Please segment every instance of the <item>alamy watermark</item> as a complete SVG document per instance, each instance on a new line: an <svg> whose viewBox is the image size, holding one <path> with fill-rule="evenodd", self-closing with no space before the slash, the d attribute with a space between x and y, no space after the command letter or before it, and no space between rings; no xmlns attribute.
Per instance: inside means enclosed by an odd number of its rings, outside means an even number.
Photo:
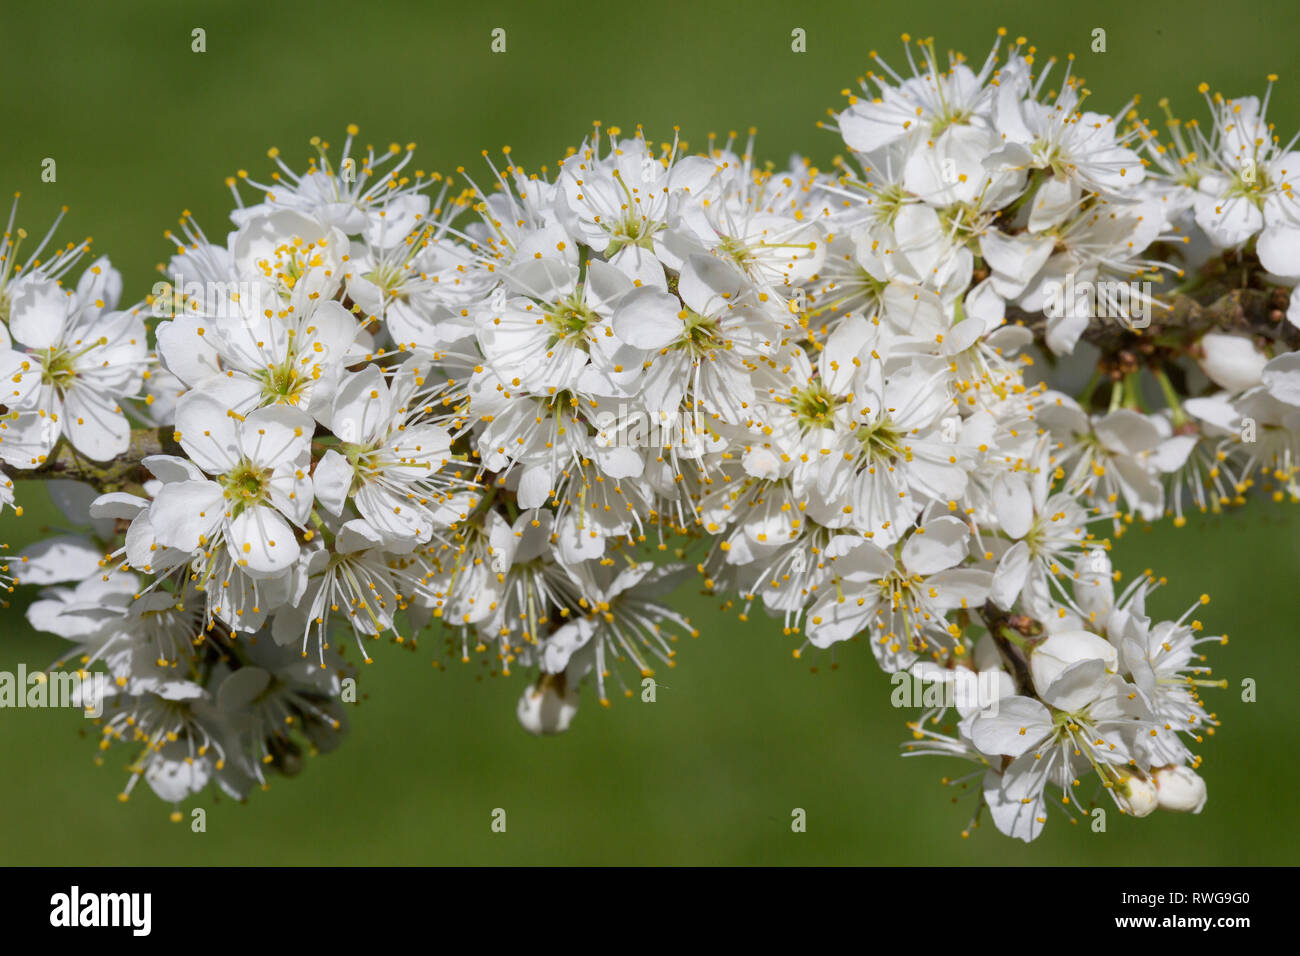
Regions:
<svg viewBox="0 0 1300 956"><path fill-rule="evenodd" d="M41 670L28 671L24 663L20 663L16 672L0 671L0 708L54 708L65 707L82 709L85 716L92 719L101 717L108 684L108 675L96 672L48 672Z"/></svg>
<svg viewBox="0 0 1300 956"><path fill-rule="evenodd" d="M1138 329L1150 327L1153 300L1151 282L1141 282L1109 280L1076 280L1072 274L1066 276L1063 282L1055 281L1046 284L1046 300L1043 311L1050 318L1083 318L1115 319L1129 328Z"/></svg>
<svg viewBox="0 0 1300 956"><path fill-rule="evenodd" d="M891 675L891 703L895 708L956 709L964 711L979 710L990 716L996 716L1003 691L998 671L992 669L976 672L963 667L951 670L921 673L897 672Z"/></svg>
<svg viewBox="0 0 1300 956"><path fill-rule="evenodd" d="M596 431L594 442L603 447L654 448L661 449L678 448L689 454L701 454L707 446L706 434L694 416L684 413L651 415L643 410L620 404L616 411L602 410L591 419Z"/></svg>
<svg viewBox="0 0 1300 956"><path fill-rule="evenodd" d="M170 282L162 281L153 284L150 300L153 317L163 319L186 315L215 319L229 318L238 319L263 314L263 298L278 308L278 301L272 302L275 293L264 283L253 281L210 281L188 280L176 273Z"/></svg>
<svg viewBox="0 0 1300 956"><path fill-rule="evenodd" d="M109 927L129 928L136 937L148 936L151 931L152 894L148 892L129 892L107 893L82 892L79 886L73 885L67 893L55 893L50 900L51 909L49 921L51 926L60 928Z"/></svg>

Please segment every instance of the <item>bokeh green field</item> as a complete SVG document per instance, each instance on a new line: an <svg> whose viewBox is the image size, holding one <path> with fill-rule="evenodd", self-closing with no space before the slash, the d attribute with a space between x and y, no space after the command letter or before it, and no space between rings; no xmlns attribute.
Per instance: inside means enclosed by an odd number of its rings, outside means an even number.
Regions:
<svg viewBox="0 0 1300 956"><path fill-rule="evenodd" d="M603 712L588 695L569 735L537 740L520 731L512 711L525 677L489 678L477 664L434 670L432 639L413 654L385 644L361 675L362 702L346 746L242 805L205 797L207 833L174 823L143 785L127 805L116 801L129 752L119 747L96 769L91 725L69 711L0 710L0 864L832 863L935 864L1296 864L1300 854L1293 814L1300 782L1293 679L1300 673L1300 514L1271 503L1226 517L1132 532L1115 550L1127 578L1150 566L1171 580L1153 602L1155 614L1177 615L1204 590L1214 599L1200 614L1210 632L1232 635L1211 659L1232 689L1208 692L1224 727L1201 748L1211 798L1201 817L1111 818L1105 835L1054 815L1042 840L1025 847L984 828L961 840L972 801L954 806L939 778L966 765L897 756L910 714L889 707L887 682L859 643L842 649L837 662L791 659L792 640L766 619L743 624L692 593L680 596L702 636L684 643L653 704L620 700ZM895 8L855 3L662 3L618 7L571 3L176 3L171 0L57 1L0 7L0 189L22 190L21 223L38 233L62 203L72 208L61 238L88 236L125 271L127 297L142 297L171 248L161 233L189 208L212 236L223 234L229 197L222 180L238 168L269 173L268 145L300 167L311 135L337 140L351 121L378 145L414 141L426 169L482 171L480 152L509 144L526 168L554 161L598 119L667 139L675 123L696 147L710 134L759 127L758 154L780 162L797 150L825 165L837 152L835 138L814 125L867 68L870 48L899 63L903 30L982 61L998 25L1031 38L1045 54L1075 52L1097 109L1116 109L1138 92L1148 116L1166 93L1184 115L1196 115L1200 80L1233 95L1261 91L1266 72L1282 74L1270 111L1285 139L1300 120L1300 50L1294 39L1294 2L1219 4L1105 2L1089 5L912 2ZM27 630L21 611L32 595L19 593L0 630L0 669L48 664L62 642ZM0 518L0 537L18 548L58 522L37 488L20 488L27 516ZM1239 688L1243 677L1258 681L1258 702L1243 704ZM507 53L490 53L490 30L507 29ZM808 53L790 52L793 28L807 30ZM791 809L807 810L807 833L791 833ZM1091 31L1107 30L1107 53L1090 53ZM492 809L507 810L507 833L490 832ZM193 28L206 29L207 53L190 52ZM41 183L41 160L57 160L57 182Z"/></svg>

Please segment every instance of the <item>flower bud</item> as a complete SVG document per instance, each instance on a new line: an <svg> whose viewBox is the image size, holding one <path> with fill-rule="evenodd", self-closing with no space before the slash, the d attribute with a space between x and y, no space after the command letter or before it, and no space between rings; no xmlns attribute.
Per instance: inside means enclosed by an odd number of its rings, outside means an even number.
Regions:
<svg viewBox="0 0 1300 956"><path fill-rule="evenodd" d="M1204 336L1200 342L1205 354L1200 361L1201 369L1215 384L1230 391L1241 391L1259 383L1262 371L1269 358L1258 350L1250 339L1241 336L1212 333Z"/></svg>
<svg viewBox="0 0 1300 956"><path fill-rule="evenodd" d="M1113 790L1117 805L1127 813L1138 818L1147 816L1158 807L1158 794L1156 785L1148 779L1123 774L1115 784Z"/></svg>
<svg viewBox="0 0 1300 956"><path fill-rule="evenodd" d="M1179 765L1161 768L1155 772L1154 778L1158 793L1158 803L1160 808L1172 811L1199 814L1204 807L1207 797L1207 790L1204 780L1192 770L1184 766Z"/></svg>
<svg viewBox="0 0 1300 956"><path fill-rule="evenodd" d="M517 704L517 717L522 727L533 735L556 734L566 731L578 709L579 694L577 687L568 687L563 673L557 675L542 674L536 683L525 689Z"/></svg>

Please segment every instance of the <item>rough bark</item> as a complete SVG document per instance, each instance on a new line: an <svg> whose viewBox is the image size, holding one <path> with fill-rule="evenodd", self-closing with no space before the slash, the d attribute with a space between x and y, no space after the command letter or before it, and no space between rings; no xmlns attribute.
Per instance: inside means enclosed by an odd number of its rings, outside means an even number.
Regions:
<svg viewBox="0 0 1300 956"><path fill-rule="evenodd" d="M19 469L7 464L0 464L0 468L11 480L42 480L61 479L83 481L103 492L137 490L153 476L141 462L148 456L161 454L183 455L182 451L173 438L173 428L168 427L132 429L128 450L117 459L107 462L97 462L78 454L65 439L61 439L53 452L38 469Z"/></svg>

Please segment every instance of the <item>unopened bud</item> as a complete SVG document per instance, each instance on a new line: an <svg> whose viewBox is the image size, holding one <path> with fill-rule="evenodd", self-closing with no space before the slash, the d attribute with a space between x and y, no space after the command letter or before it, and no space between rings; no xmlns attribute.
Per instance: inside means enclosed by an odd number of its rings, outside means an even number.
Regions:
<svg viewBox="0 0 1300 956"><path fill-rule="evenodd" d="M517 704L517 716L522 727L533 735L556 734L566 731L578 709L579 694L577 687L568 687L564 675L542 674L536 683L525 689Z"/></svg>
<svg viewBox="0 0 1300 956"><path fill-rule="evenodd" d="M1126 813L1138 818L1147 816L1158 807L1158 793L1156 785L1147 779L1133 776L1123 776L1114 786L1113 792L1117 803Z"/></svg>
<svg viewBox="0 0 1300 956"><path fill-rule="evenodd" d="M1184 766L1169 766L1155 771L1154 778L1158 793L1158 804L1161 809L1179 812L1201 813L1207 798L1207 790L1204 780L1192 770Z"/></svg>

